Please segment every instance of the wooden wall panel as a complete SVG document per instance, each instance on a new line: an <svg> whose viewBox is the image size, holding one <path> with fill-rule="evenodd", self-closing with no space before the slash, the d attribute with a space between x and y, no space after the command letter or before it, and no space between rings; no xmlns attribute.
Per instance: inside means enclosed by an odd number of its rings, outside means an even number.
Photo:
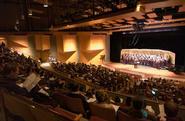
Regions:
<svg viewBox="0 0 185 121"><path fill-rule="evenodd" d="M10 48L12 48L18 52L18 53L23 54L26 56L32 56L32 52L30 48L29 49L28 37L25 35L21 36L8 36L7 39L8 37L7 42L7 46Z"/></svg>

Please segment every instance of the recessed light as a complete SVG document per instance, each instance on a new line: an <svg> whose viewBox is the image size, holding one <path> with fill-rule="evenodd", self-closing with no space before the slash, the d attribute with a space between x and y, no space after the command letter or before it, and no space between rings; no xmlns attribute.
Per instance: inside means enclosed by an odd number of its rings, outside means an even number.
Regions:
<svg viewBox="0 0 185 121"><path fill-rule="evenodd" d="M28 13L29 16L32 16L32 10L29 10Z"/></svg>
<svg viewBox="0 0 185 121"><path fill-rule="evenodd" d="M48 6L48 4L43 4L43 7L47 8Z"/></svg>

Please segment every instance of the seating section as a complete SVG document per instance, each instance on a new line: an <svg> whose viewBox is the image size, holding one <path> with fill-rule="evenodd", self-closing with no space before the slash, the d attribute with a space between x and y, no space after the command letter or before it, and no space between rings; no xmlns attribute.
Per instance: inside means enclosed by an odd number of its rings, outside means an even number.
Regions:
<svg viewBox="0 0 185 121"><path fill-rule="evenodd" d="M36 61L30 58L25 57L24 55L20 55L16 52L12 52L7 48L3 46L0 46L0 78L2 75L2 82L0 89L0 121L77 121L81 120L83 114L86 119L90 116L90 121L148 121L136 119L120 111L116 112L111 104L103 105L101 101L99 102L97 96L95 100L95 96L97 91L101 89L108 93L98 97L104 97L100 100L103 100L105 104L109 101L116 105L121 104L125 102L124 97L133 97L138 94L142 95L147 97L147 103L145 104L152 106L156 116L159 114L160 109L155 107L159 107L159 105L156 101L148 100L148 98L152 98L154 97L151 92L152 88L158 89L156 97L160 100L165 101L169 99L174 99L174 101L180 105L185 105L185 89L179 81L153 78L150 78L146 80L138 81L140 77L127 74L110 70L100 66L91 65L87 65L82 63L57 64L53 66L55 70L59 70L54 72L61 71L69 75L66 77L59 74L56 74L51 71L46 70L42 69L38 66ZM2 85L9 81L9 70L13 70L13 66L7 66L15 63L9 63L11 62L16 62L16 69L21 71L20 76L26 77L33 66L34 73L38 73L40 75L42 83L39 83L39 89L34 90L31 95L20 96L21 93L17 92L16 89L9 85L9 83L6 85ZM87 86L89 86L89 90L76 86L70 83L75 83L86 85L86 83L82 84L80 79L92 84ZM183 108L179 114L184 121L184 114L185 110ZM86 103L96 100L97 103ZM16 82L21 84L24 79ZM81 94L85 97L82 98L77 94ZM15 82L11 84L15 85L19 89ZM58 90L62 91L60 92L54 93ZM38 90L43 89L42 93ZM18 65L24 65L19 67ZM151 102L152 104L148 104ZM152 105L154 102L154 106ZM90 111L90 115L88 115ZM88 100L93 99L90 101Z"/></svg>
<svg viewBox="0 0 185 121"><path fill-rule="evenodd" d="M82 115L80 114L78 115L65 110L61 108L54 109L46 107L44 107L31 101L32 100L24 99L26 98L15 94L11 94L8 92L1 91L2 95L3 95L3 99L6 117L6 119L8 119L12 121L78 121L81 119Z"/></svg>

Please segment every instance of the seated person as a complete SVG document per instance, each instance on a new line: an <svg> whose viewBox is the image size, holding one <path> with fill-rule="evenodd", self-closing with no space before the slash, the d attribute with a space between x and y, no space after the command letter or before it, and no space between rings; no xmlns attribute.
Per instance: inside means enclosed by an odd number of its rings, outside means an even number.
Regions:
<svg viewBox="0 0 185 121"><path fill-rule="evenodd" d="M26 79L23 83L23 87L27 89L28 93L29 92L38 84L41 79L39 73L38 74L38 69L30 69L30 73L26 78Z"/></svg>
<svg viewBox="0 0 185 121"><path fill-rule="evenodd" d="M134 117L134 118L143 119L147 119L151 120L150 117L151 117L149 113L144 109L145 105L144 104L144 100L140 97L134 97L132 103L132 107L128 110L128 114ZM151 119L154 120L156 119Z"/></svg>
<svg viewBox="0 0 185 121"><path fill-rule="evenodd" d="M77 84L71 84L70 90L72 91L67 94L67 95L74 98L80 98L82 100L84 107L86 111L89 110L89 107L87 102L87 98L84 93L80 91L80 86Z"/></svg>
<svg viewBox="0 0 185 121"><path fill-rule="evenodd" d="M27 95L30 99L31 97L33 101L47 105L51 105L54 106L56 105L54 101L51 99L49 94L44 88L39 85L39 83L41 79L39 73L39 69L37 68L30 68L30 72L23 83L19 84L19 86L25 89L26 89L27 93Z"/></svg>
<svg viewBox="0 0 185 121"><path fill-rule="evenodd" d="M86 91L87 102L90 103L91 102L95 102L96 100L95 96L94 89L90 89Z"/></svg>
<svg viewBox="0 0 185 121"><path fill-rule="evenodd" d="M166 114L166 121L181 121L177 116L178 112L178 108L176 104L172 101L169 101L165 103L164 106L164 110Z"/></svg>
<svg viewBox="0 0 185 121"><path fill-rule="evenodd" d="M3 87L9 90L22 95L27 95L27 92L25 88L23 88L19 87L16 83L19 79L18 78L19 71L19 67L17 63L9 63L5 64L5 65L4 69L2 73L3 73L3 75L0 79L0 87Z"/></svg>
<svg viewBox="0 0 185 121"><path fill-rule="evenodd" d="M115 112L117 112L117 111L119 107L119 106L111 104L110 101L109 97L107 93L101 90L99 91L97 91L95 95L96 97L96 103L104 107L109 108L114 108Z"/></svg>
<svg viewBox="0 0 185 121"><path fill-rule="evenodd" d="M132 98L131 97L127 97L125 103L120 105L119 110L124 112L127 113L128 113L128 112L131 107L132 102Z"/></svg>

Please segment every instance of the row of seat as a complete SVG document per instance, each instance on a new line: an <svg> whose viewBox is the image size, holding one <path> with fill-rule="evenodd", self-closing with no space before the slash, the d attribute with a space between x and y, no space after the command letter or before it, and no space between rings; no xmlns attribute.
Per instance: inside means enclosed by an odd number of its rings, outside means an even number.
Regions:
<svg viewBox="0 0 185 121"><path fill-rule="evenodd" d="M113 108L108 108L100 105L96 103L89 103L90 115L91 115L90 120L91 121L147 121L145 120L141 120L133 118L130 116L121 111L115 112L115 109ZM87 116L87 112L84 107L82 100L79 98L74 98L61 93L55 93L53 96L58 102L61 106L61 107L66 109L72 112L79 114L84 114L82 115Z"/></svg>
<svg viewBox="0 0 185 121"><path fill-rule="evenodd" d="M80 121L80 120L82 117L82 115L73 113L61 108L57 108L47 107L34 102L26 98L16 94L12 94L6 91L2 90L1 89L0 96L1 97L0 99L3 105L0 105L0 109L3 109L4 111L4 118L0 119L2 121L10 121L8 120L15 121ZM3 115L1 110L1 115Z"/></svg>

